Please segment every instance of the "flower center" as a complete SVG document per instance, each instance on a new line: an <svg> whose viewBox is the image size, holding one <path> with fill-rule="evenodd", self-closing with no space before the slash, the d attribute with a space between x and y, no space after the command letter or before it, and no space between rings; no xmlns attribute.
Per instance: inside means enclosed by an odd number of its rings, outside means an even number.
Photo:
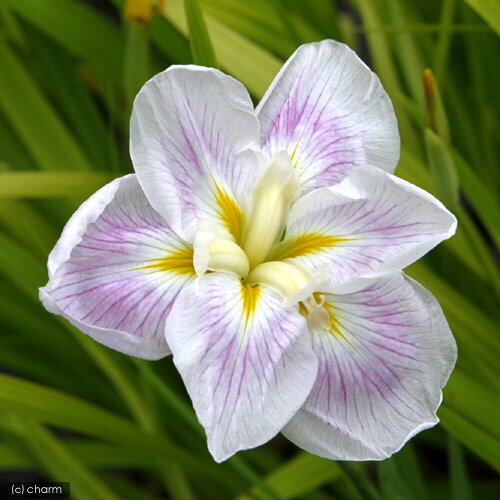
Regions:
<svg viewBox="0 0 500 500"><path fill-rule="evenodd" d="M229 232L218 227L214 223L207 220L200 220L194 241L194 267L197 275L201 276L208 271L230 272L237 275L246 283L250 285L265 284L273 288L284 297L286 304L292 304L304 301L306 311L313 321L323 322L322 313L322 304L317 304L311 296L320 284L320 275L325 273L321 270L313 275L290 258L277 261L266 261L279 241L285 229L286 222L291 205L298 195L299 187L296 175L289 155L284 151L277 154L257 184L251 196L249 210L244 218L240 246Z"/></svg>
<svg viewBox="0 0 500 500"><path fill-rule="evenodd" d="M286 221L291 204L299 194L299 187L295 172L289 155L284 151L277 154L257 185L252 195L250 211L244 220L242 235L242 247L247 255L252 268L265 261L273 245L277 243L285 228Z"/></svg>
<svg viewBox="0 0 500 500"><path fill-rule="evenodd" d="M313 281L311 274L300 266L291 262L281 261L269 261L261 264L255 267L250 273L247 280L250 284L265 284L274 288L284 297L287 302L297 302L303 294L300 292L304 291L307 297L313 291L309 291L310 285Z"/></svg>

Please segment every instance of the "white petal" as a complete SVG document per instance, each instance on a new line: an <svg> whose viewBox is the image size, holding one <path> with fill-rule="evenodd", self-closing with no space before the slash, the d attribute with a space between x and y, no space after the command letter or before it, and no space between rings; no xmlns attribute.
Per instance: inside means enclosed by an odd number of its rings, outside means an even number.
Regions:
<svg viewBox="0 0 500 500"><path fill-rule="evenodd" d="M153 210L138 183L135 174L115 180L97 192L80 207L67 224L49 259L49 282L39 293L47 309L68 319L73 325L103 344L124 353L150 359L158 359L170 353L164 337L164 322L182 286L195 278L192 260L192 248L176 236L159 214Z"/></svg>
<svg viewBox="0 0 500 500"><path fill-rule="evenodd" d="M282 298L264 286L253 287L243 284L233 275L212 272L199 280L199 291L194 284L183 290L173 308L166 325L166 338L172 350L174 361L184 381L200 422L206 429L209 450L217 461L222 461L240 450L255 447L267 441L277 434L302 404L309 393L316 376L317 364L308 335L304 317L298 313L297 308L285 307Z"/></svg>
<svg viewBox="0 0 500 500"><path fill-rule="evenodd" d="M147 82L136 97L131 122L131 155L139 181L152 205L168 222L179 235L190 241L199 219L209 217L227 226L240 222L241 214L245 198L260 173L260 164L256 155L249 149L258 147L259 125L248 93L242 84L217 70L194 66L172 66Z"/></svg>
<svg viewBox="0 0 500 500"><path fill-rule="evenodd" d="M456 361L456 345L438 302L432 295L419 284L399 273L379 280L363 291L347 295L326 295L326 303L333 322L330 331L312 331L313 347L318 356L319 363L318 376L313 390L302 408L283 430L285 436L308 451L330 459L358 460L381 460L399 450L407 440L419 432L434 425L439 421L435 413L442 400L441 389L446 383Z"/></svg>
<svg viewBox="0 0 500 500"><path fill-rule="evenodd" d="M378 79L350 48L343 44L330 40L302 45L290 58L278 74L259 105L257 111L261 126L261 145L270 156L285 148L292 158L301 180L302 188L306 191L340 182L356 165L371 164L393 173L399 158L399 136L396 119L390 99Z"/></svg>
<svg viewBox="0 0 500 500"><path fill-rule="evenodd" d="M325 264L329 266L331 285L336 293L344 293L364 287L365 279L401 270L422 256L439 243L453 235L456 229L456 219L439 201L423 190L405 181L373 167L358 167L341 183L329 188L322 188L303 196L292 208L284 240L270 257L276 259L290 258L311 270Z"/></svg>

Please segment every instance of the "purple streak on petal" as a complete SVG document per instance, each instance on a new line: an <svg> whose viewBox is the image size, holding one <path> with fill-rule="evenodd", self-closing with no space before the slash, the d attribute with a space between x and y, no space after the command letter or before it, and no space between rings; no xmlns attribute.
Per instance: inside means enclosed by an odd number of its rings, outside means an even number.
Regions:
<svg viewBox="0 0 500 500"><path fill-rule="evenodd" d="M166 326L167 339L174 355L174 361L184 380L200 421L206 430L210 449L216 459L220 461L240 449L256 446L274 436L305 400L315 378L316 362L305 328L305 321L295 308L284 307L281 298L265 288L260 289L255 311L247 323L242 295L246 289L236 277L217 273L204 276L200 283L199 295L194 296L186 289L175 304Z"/></svg>
<svg viewBox="0 0 500 500"><path fill-rule="evenodd" d="M152 209L134 177L122 183L114 199L94 222L88 226L80 242L73 249L69 260L60 267L50 285L50 296L65 315L89 326L122 331L147 341L164 342L164 326L165 320L182 286L194 277L147 267L158 259L164 259L173 253L186 247L186 243L178 238L159 215Z"/></svg>
<svg viewBox="0 0 500 500"><path fill-rule="evenodd" d="M292 156L305 192L320 187L338 183L357 165L370 163L392 172L399 156L399 140L396 121L390 100L377 79L347 46L331 41L326 41L301 46L282 69L259 105L257 111L261 125L261 143L270 156L285 148Z"/></svg>
<svg viewBox="0 0 500 500"><path fill-rule="evenodd" d="M326 295L326 306L334 318L341 337L334 329L330 332L317 330L312 332L313 346L320 362L316 384L302 410L285 429L285 435L306 448L324 456L355 460L385 458L400 447L406 439L419 429L429 427L437 421L434 413L441 399L441 390L450 368L444 361L452 347L452 340L447 329L437 334L435 328L441 328L428 304L410 283L399 273L378 280L364 290L346 295ZM384 320L389 315L392 321Z"/></svg>
<svg viewBox="0 0 500 500"><path fill-rule="evenodd" d="M298 201L291 211L284 245L303 235L316 234L335 238L335 244L296 258L303 264L314 269L327 263L331 271L332 286L359 276L370 276L402 269L449 236L454 223L454 217L439 202L417 188L372 167L359 167L341 184L311 193Z"/></svg>

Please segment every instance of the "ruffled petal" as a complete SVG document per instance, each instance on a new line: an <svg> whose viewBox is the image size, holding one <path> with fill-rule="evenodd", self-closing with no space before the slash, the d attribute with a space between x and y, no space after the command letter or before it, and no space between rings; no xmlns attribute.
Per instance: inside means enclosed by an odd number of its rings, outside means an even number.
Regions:
<svg viewBox="0 0 500 500"><path fill-rule="evenodd" d="M284 241L277 246L269 259L292 259L311 270L327 263L329 269L331 286L337 287L334 292L341 293L357 290L363 285L365 279L401 270L422 256L442 241L452 236L456 229L456 219L440 202L428 193L405 181L373 167L363 166L355 169L348 178L336 186L319 189L302 197L292 208Z"/></svg>
<svg viewBox="0 0 500 500"><path fill-rule="evenodd" d="M48 310L63 316L81 330L103 344L124 353L148 359L158 359L170 353L164 334L165 320L181 288L194 279L192 248L177 236L163 219L150 205L134 175L129 175L115 180L101 189L85 202L70 219L49 258L49 283L39 291L41 299Z"/></svg>
<svg viewBox="0 0 500 500"><path fill-rule="evenodd" d="M257 112L261 126L261 144L270 157L284 149L288 151L299 174L303 190L307 192L316 188L332 185L342 181L356 165L371 164L393 173L399 158L399 136L396 118L389 98L376 75L346 45L330 40L302 45L290 58L278 74L257 108Z"/></svg>
<svg viewBox="0 0 500 500"><path fill-rule="evenodd" d="M259 126L248 92L241 83L215 69L193 66L172 66L147 82L136 97L131 120L131 135L130 146L132 159L140 183L152 205L168 222L177 234L191 242L199 218L210 218L224 226L237 240L246 197L260 174L261 164L251 148L258 148Z"/></svg>
<svg viewBox="0 0 500 500"><path fill-rule="evenodd" d="M167 320L166 337L172 350L174 362L184 381L200 422L206 430L209 450L217 461L223 461L239 450L255 447L267 441L279 432L302 404L309 393L316 377L317 363L308 335L304 317L295 308L283 306L283 299L264 286L251 287L230 274L211 273L182 291Z"/></svg>
<svg viewBox="0 0 500 500"><path fill-rule="evenodd" d="M441 389L446 383L456 361L456 345L440 306L434 297L419 284L400 274L379 279L363 291L345 295L326 295L325 305L330 317L329 329L311 331L313 346L319 361L318 375L313 390L302 408L284 429L284 435L299 446L312 453L331 459L356 460L381 460L396 452L415 434L436 424L438 420L435 413L442 400Z"/></svg>

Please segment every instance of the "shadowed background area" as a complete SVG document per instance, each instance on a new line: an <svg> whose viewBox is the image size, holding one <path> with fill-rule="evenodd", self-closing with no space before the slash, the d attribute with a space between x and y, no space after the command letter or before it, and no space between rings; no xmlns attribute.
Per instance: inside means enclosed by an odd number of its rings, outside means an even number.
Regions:
<svg viewBox="0 0 500 500"><path fill-rule="evenodd" d="M71 482L72 498L81 499L311 499L487 500L500 498L500 468L499 343L500 147L499 136L500 96L500 3L492 0L126 0L1 0L0 7L0 333L0 480L50 480ZM382 462L356 463L329 461L303 452L280 436L258 449L242 452L218 466L207 453L205 437L170 357L156 363L133 359L99 345L60 318L46 313L38 299L38 287L47 283L46 259L69 216L87 196L114 178L133 171L128 151L129 119L134 96L148 78L172 64L194 63L217 67L243 82L257 104L279 68L300 44L328 38L342 41L358 52L381 79L395 106L402 142L401 159L395 174L436 195L459 219L459 232L406 271L437 296L458 342L459 362L446 388L438 427L421 433L393 457Z"/></svg>

